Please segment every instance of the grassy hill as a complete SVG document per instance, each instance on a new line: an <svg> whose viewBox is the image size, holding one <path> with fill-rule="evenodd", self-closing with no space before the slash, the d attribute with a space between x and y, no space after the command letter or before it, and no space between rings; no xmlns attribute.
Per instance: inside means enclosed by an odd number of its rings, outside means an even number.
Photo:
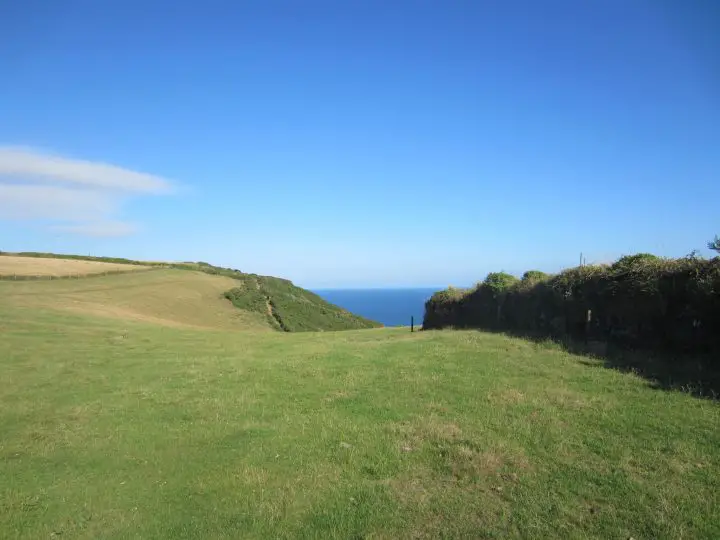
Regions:
<svg viewBox="0 0 720 540"><path fill-rule="evenodd" d="M325 301L320 297L283 279L244 273L235 269L218 267L205 263L142 262L119 258L80 256L28 252L0 256L0 278L33 281L4 289L5 295L21 305L37 303L40 298L59 308L130 319L158 322L166 325L232 329L254 329L267 328L289 332L315 330L341 330L378 327L378 323L360 317ZM93 278L92 282L80 279L61 283L39 283L40 278L78 278L108 274L117 274ZM127 273L140 270L154 270L133 275Z"/></svg>
<svg viewBox="0 0 720 540"><path fill-rule="evenodd" d="M230 278L174 269L158 269L153 271L117 274L86 279L39 281L0 282L0 295L6 303L19 308L46 309L113 318L125 321L143 321L173 327L189 327L213 329L262 331L271 329L264 314L236 308L224 298L224 292L235 286L235 280Z"/></svg>
<svg viewBox="0 0 720 540"><path fill-rule="evenodd" d="M292 333L201 328L192 311L218 300L217 276L169 269L72 281L0 283L0 538L500 538L720 538L720 404L684 393L657 390L640 377L603 368L600 362L546 345L473 331L429 331L413 334L401 329ZM197 275L206 280L207 294L182 316L186 325L169 326L149 317L127 316L128 310L141 310L146 294L175 278L174 291L197 286ZM126 302L123 312L101 317L85 307L66 309L76 294L82 302ZM137 289L104 286L122 279L136 279ZM260 316L256 329L270 328ZM69 287L60 294L49 286ZM82 294L70 286L87 287Z"/></svg>
<svg viewBox="0 0 720 540"><path fill-rule="evenodd" d="M289 332L304 331L340 330L378 327L378 324L351 313L327 302L314 293L295 286L289 281L273 277L245 275L238 286L226 292L226 297L238 308L254 311L265 312L271 324L281 330Z"/></svg>

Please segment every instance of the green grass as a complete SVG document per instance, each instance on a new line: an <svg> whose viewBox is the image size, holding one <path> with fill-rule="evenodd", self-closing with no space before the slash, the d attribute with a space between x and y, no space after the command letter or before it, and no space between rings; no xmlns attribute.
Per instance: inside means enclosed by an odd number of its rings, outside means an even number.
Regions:
<svg viewBox="0 0 720 540"><path fill-rule="evenodd" d="M238 308L265 314L274 327L287 332L348 330L379 327L380 324L351 313L344 309L329 303L316 294L296 286L290 281L278 278L246 274L240 279L240 286L232 289L226 293L226 297Z"/></svg>
<svg viewBox="0 0 720 540"><path fill-rule="evenodd" d="M720 538L720 404L681 393L655 390L639 377L602 368L554 347L472 331L431 331L412 334L405 329L378 329L331 333L260 333L176 328L58 311L55 306L25 305L5 301L11 283L0 286L0 364L0 538L502 538Z"/></svg>

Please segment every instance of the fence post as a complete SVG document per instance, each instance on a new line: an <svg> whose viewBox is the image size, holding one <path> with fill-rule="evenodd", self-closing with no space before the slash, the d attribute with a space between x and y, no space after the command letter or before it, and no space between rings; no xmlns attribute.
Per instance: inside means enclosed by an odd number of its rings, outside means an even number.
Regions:
<svg viewBox="0 0 720 540"><path fill-rule="evenodd" d="M414 316L411 316L411 332L414 332Z"/></svg>
<svg viewBox="0 0 720 540"><path fill-rule="evenodd" d="M585 333L585 340L586 344L590 339L590 335L592 318L592 311L591 309L587 309L586 315L585 328L584 327Z"/></svg>

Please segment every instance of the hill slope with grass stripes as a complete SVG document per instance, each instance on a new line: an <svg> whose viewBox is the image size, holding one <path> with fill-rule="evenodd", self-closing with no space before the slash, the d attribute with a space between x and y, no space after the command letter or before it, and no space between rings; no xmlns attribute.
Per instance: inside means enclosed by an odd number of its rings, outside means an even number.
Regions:
<svg viewBox="0 0 720 540"><path fill-rule="evenodd" d="M284 279L244 273L234 269L217 267L206 263L143 262L117 258L66 256L42 253L24 253L0 255L0 275L11 280L0 282L0 296L17 307L45 307L65 311L156 323L166 326L208 328L235 330L321 331L359 329L381 326L377 323L355 315Z"/></svg>

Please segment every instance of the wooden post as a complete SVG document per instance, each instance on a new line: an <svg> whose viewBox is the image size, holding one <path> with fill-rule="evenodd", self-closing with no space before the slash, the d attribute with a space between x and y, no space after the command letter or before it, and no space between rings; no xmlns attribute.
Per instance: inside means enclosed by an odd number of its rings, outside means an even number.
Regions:
<svg viewBox="0 0 720 540"><path fill-rule="evenodd" d="M411 316L411 332L414 332L414 316Z"/></svg>
<svg viewBox="0 0 720 540"><path fill-rule="evenodd" d="M587 343L590 338L590 334L592 318L592 310L588 309L586 314L585 329L585 342Z"/></svg>

